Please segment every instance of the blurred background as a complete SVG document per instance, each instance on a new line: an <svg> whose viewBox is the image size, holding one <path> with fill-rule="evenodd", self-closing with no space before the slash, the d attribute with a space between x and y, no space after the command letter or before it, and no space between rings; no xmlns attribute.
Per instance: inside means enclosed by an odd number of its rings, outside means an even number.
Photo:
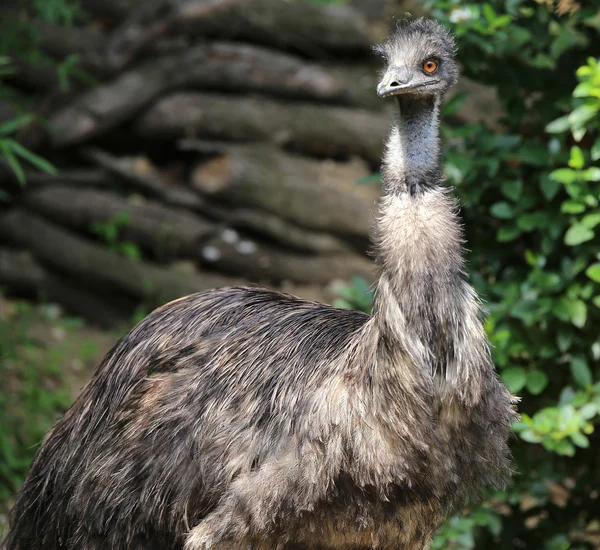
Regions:
<svg viewBox="0 0 600 550"><path fill-rule="evenodd" d="M444 109L445 174L462 201L472 279L490 312L487 327L500 376L521 399L522 422L514 426L513 448L518 472L510 489L487 494L483 503L448 521L435 540L434 549L600 549L600 439L596 431L600 410L600 1L566 0L414 1L362 0L3 0L0 9L0 536L6 525L7 513L43 434L73 401L104 354L122 334L157 305L194 291L250 281L308 298L369 311L373 281L372 264L367 254L369 225L379 191L379 163L391 106L375 97L379 61L370 49L404 13L435 16L457 34L463 77Z"/></svg>

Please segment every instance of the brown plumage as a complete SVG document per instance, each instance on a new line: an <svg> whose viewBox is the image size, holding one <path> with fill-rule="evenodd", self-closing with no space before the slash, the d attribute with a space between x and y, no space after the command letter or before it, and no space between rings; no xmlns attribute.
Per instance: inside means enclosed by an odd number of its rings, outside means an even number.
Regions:
<svg viewBox="0 0 600 550"><path fill-rule="evenodd" d="M456 204L442 185L438 130L439 102L457 77L451 36L435 22L419 20L403 23L381 49L388 63L377 93L394 97L398 107L383 161L384 191L373 241L380 274L372 315L330 307L257 288L226 288L183 298L154 311L114 346L80 397L44 440L12 511L8 550L43 549L122 550L297 549L424 549L443 520L488 485L502 485L509 472L508 432L515 415L512 396L498 380L490 358L477 297L467 281Z"/></svg>

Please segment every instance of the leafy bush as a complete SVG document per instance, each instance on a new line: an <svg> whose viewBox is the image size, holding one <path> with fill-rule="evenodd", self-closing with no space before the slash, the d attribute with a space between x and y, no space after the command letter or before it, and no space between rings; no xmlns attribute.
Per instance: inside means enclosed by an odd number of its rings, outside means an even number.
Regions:
<svg viewBox="0 0 600 550"><path fill-rule="evenodd" d="M467 235L472 280L490 312L486 327L493 346L493 357L501 376L512 391L521 395L522 422L514 426L513 448L517 472L512 488L489 495L481 506L447 522L433 543L435 549L510 548L579 549L600 547L598 512L599 506L600 470L597 465L598 434L594 430L600 415L600 174L600 61L590 56L600 40L600 2L547 1L495 0L488 3L427 0L428 9L457 34L460 61L465 75L495 88L504 111L501 130L492 130L484 124L455 125L452 119L465 97L456 97L446 106L443 133L446 144L446 175L461 199ZM363 288L356 284L345 292L346 305L366 309L356 296Z"/></svg>
<svg viewBox="0 0 600 550"><path fill-rule="evenodd" d="M486 326L492 343L495 363L509 388L523 397L520 407L523 419L515 428L514 452L518 474L511 489L491 496L482 507L448 524L437 537L436 548L583 548L597 546L597 502L600 472L594 464L593 446L599 443L594 429L600 410L600 334L600 230L600 167L600 63L589 56L600 40L599 2L543 1L498 0L486 3L432 0L426 2L434 15L451 27L458 37L459 57L466 75L496 88L505 113L500 131L492 131L483 124L443 128L447 144L446 173L463 202L473 281L491 313Z"/></svg>
<svg viewBox="0 0 600 550"><path fill-rule="evenodd" d="M56 347L48 348L31 335L33 308L25 303L17 303L14 310L0 316L0 378L3 388L0 392L0 483L0 512L6 511L8 499L16 493L25 477L38 444L61 412L65 411L71 402L64 370L65 353ZM62 321L61 326L66 330L72 323Z"/></svg>
<svg viewBox="0 0 600 550"><path fill-rule="evenodd" d="M362 311L367 313L371 311L374 290L370 287L368 282L363 278L359 276L354 276L350 284L338 284L333 291L340 297L334 300L333 305L337 307Z"/></svg>
<svg viewBox="0 0 600 550"><path fill-rule="evenodd" d="M130 222L131 215L127 212L118 212L110 219L105 222L93 222L90 227L90 230L103 240L108 249L131 259L140 260L142 256L140 249L136 244L129 241L123 240L120 237L121 229L126 227Z"/></svg>
<svg viewBox="0 0 600 550"><path fill-rule="evenodd" d="M20 130L29 124L42 122L32 115L28 103L11 83L10 79L18 75L17 65L22 64L28 66L34 70L50 68L55 71L58 84L63 91L68 90L72 77L85 81L90 80L87 74L78 67L79 57L75 54L58 61L46 54L40 46L39 37L35 31L33 20L37 19L58 25L69 26L76 20L83 17L78 1L69 0L33 0L26 8L13 11L7 9L0 20L0 101L9 101L18 114L8 120L0 121L0 160L4 160L13 172L21 185L25 184L25 173L23 167L23 162L47 173L56 173L56 168L49 162L20 144L15 137Z"/></svg>

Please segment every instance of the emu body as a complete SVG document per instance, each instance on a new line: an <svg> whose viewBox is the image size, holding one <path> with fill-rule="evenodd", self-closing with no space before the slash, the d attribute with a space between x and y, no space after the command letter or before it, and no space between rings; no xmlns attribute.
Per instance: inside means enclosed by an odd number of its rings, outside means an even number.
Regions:
<svg viewBox="0 0 600 550"><path fill-rule="evenodd" d="M198 550L424 549L444 519L487 485L501 485L509 473L508 428L515 415L512 396L496 378L482 325L479 301L466 279L457 208L442 183L438 137L438 103L456 78L451 39L436 23L419 20L402 25L384 48L389 63L379 93L394 96L398 109L384 159L384 192L373 242L380 275L372 315L338 309L257 288L226 288L182 298L151 313L112 349L74 405L45 438L12 512L7 550L41 549ZM437 81L408 77L412 66L434 56L441 66Z"/></svg>

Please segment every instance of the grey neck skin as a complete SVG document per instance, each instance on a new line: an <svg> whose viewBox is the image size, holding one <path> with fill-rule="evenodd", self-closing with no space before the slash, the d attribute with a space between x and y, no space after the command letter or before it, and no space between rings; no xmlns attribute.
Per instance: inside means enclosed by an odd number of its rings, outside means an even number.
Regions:
<svg viewBox="0 0 600 550"><path fill-rule="evenodd" d="M444 387L463 387L478 367L469 365L474 360L481 366L489 363L487 343L482 327L479 303L473 290L466 281L462 242L462 231L455 201L441 185L443 176L439 140L439 99L432 97L399 96L399 107L385 152L382 170L384 193L380 203L380 215L375 228L374 241L380 276L373 309L373 321L385 348L410 359L411 363L447 382Z"/></svg>
<svg viewBox="0 0 600 550"><path fill-rule="evenodd" d="M392 131L389 138L383 164L383 170L385 189L386 193L408 193L415 196L438 184L442 178L439 136L439 110L440 98L436 96L423 96L401 95L396 97L397 103Z"/></svg>

